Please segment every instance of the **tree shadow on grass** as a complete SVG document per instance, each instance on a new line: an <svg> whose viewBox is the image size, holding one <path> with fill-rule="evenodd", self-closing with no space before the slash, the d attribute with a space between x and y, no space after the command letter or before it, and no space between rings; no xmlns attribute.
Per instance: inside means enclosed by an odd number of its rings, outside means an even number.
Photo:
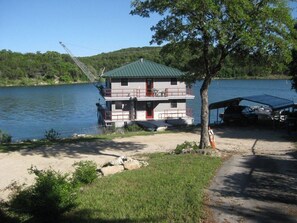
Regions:
<svg viewBox="0 0 297 223"><path fill-rule="evenodd" d="M22 222L27 223L53 223L51 222L60 223L114 223L134 223L139 222L143 223L154 222L161 222L165 220L161 218L152 218L154 217L146 218L137 218L137 215L134 219L126 218L122 218L106 219L98 217L93 217L95 211L99 211L98 210L86 209L85 209L77 211L73 211L64 215L59 218L54 218L49 216L49 218L40 219L32 217ZM0 222L7 223L15 223L20 222L21 218L21 216L17 217L16 216L14 217L10 215L8 215L3 211L0 208Z"/></svg>
<svg viewBox="0 0 297 223"><path fill-rule="evenodd" d="M139 222L143 223L152 222L162 222L162 219L160 218L134 218L136 219L125 218L105 219L101 218L91 217L94 211L95 210L88 209L84 209L82 210L81 210L73 212L62 218L60 222L67 223L99 223L97 222L104 223L134 223Z"/></svg>

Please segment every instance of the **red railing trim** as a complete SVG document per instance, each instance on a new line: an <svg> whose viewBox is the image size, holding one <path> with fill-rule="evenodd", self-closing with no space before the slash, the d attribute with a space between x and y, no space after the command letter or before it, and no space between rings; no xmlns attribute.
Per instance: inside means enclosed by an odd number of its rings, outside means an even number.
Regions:
<svg viewBox="0 0 297 223"><path fill-rule="evenodd" d="M150 90L148 91L144 89L126 88L124 89L106 89L104 90L105 94L105 96L110 97L157 97L180 96L193 95L191 89L187 88L167 88L160 90L162 89Z"/></svg>

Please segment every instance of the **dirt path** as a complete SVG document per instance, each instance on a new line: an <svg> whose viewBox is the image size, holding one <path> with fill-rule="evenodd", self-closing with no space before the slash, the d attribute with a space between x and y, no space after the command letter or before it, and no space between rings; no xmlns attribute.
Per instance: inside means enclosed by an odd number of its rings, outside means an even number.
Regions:
<svg viewBox="0 0 297 223"><path fill-rule="evenodd" d="M215 177L209 190L210 208L213 214L213 221L226 223L241 222L287 222L285 223L297 222L297 154L293 145L285 140L279 132L266 131L259 134L243 132L237 135L238 139L242 138L242 143L246 142L248 134L255 134L254 143L249 145L244 152L242 145L240 151L244 154L238 154L226 161ZM229 139L221 138L227 144ZM228 135L228 132L222 132L222 135Z"/></svg>

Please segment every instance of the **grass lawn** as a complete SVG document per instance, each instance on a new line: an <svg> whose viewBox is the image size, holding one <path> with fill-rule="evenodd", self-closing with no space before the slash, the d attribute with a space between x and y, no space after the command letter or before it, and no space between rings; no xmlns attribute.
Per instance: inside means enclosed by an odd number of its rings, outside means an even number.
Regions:
<svg viewBox="0 0 297 223"><path fill-rule="evenodd" d="M154 154L150 155L149 166L141 169L129 171L99 179L90 186L84 188L79 195L79 205L76 209L64 216L63 222L110 222L199 222L203 217L203 189L207 187L216 170L221 165L221 159L206 156L196 155L176 155Z"/></svg>

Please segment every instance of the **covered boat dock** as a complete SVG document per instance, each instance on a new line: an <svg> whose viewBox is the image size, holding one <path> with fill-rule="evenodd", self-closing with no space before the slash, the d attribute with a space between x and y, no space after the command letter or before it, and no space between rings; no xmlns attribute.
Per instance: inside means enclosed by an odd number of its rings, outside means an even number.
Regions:
<svg viewBox="0 0 297 223"><path fill-rule="evenodd" d="M227 100L217 102L209 104L209 110L212 110L217 109L217 123L219 123L218 118L219 120L219 109L221 108L225 108L231 106L238 106L241 102L242 101L247 101L267 106L271 109L272 113L285 109L294 107L295 103L291 100L286 99L270 95L262 94L264 95L259 95L243 97L239 97Z"/></svg>

